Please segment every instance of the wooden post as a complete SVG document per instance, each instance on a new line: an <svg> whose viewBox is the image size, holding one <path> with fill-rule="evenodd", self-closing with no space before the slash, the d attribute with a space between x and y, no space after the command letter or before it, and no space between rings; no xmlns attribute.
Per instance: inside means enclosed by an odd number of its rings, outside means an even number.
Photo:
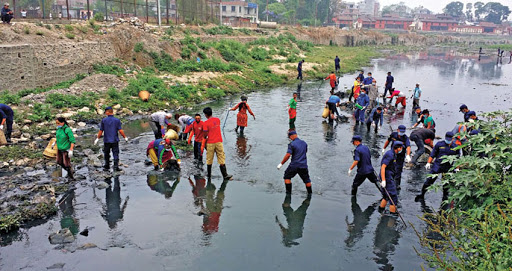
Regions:
<svg viewBox="0 0 512 271"><path fill-rule="evenodd" d="M180 0L176 0L175 3L175 15L176 25L178 25L178 1Z"/></svg>
<svg viewBox="0 0 512 271"><path fill-rule="evenodd" d="M90 17L91 14L90 13L90 5L89 0L87 0L87 16L88 20L92 19Z"/></svg>
<svg viewBox="0 0 512 271"><path fill-rule="evenodd" d="M69 21L70 19L69 4L69 0L66 0L66 3L67 17Z"/></svg>
<svg viewBox="0 0 512 271"><path fill-rule="evenodd" d="M166 20L168 26L169 24L169 11L170 5L169 0L166 0Z"/></svg>
<svg viewBox="0 0 512 271"><path fill-rule="evenodd" d="M149 11L148 0L146 0L146 23L149 23Z"/></svg>
<svg viewBox="0 0 512 271"><path fill-rule="evenodd" d="M124 18L123 5L123 0L120 0L120 4L121 18Z"/></svg>
<svg viewBox="0 0 512 271"><path fill-rule="evenodd" d="M134 16L137 17L137 7L136 0L134 0Z"/></svg>

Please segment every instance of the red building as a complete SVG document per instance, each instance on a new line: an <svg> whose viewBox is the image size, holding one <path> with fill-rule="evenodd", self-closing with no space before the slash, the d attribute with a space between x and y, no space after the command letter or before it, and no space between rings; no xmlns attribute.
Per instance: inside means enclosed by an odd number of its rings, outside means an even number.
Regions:
<svg viewBox="0 0 512 271"><path fill-rule="evenodd" d="M408 30L410 25L415 21L411 18L388 17L381 17L379 18L375 18L375 28L378 29L395 29Z"/></svg>

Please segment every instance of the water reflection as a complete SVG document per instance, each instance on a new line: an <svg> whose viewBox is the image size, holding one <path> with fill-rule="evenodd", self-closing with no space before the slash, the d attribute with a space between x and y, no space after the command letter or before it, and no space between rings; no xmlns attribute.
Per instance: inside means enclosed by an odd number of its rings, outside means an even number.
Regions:
<svg viewBox="0 0 512 271"><path fill-rule="evenodd" d="M177 186L180 181L179 176L180 175L177 175L175 180L172 186L168 183L168 175L164 174L159 174L156 172L151 172L151 173L147 175L147 183L151 190L152 190L164 195L165 198L168 199L172 197L173 193Z"/></svg>
<svg viewBox="0 0 512 271"><path fill-rule="evenodd" d="M227 186L228 181L224 180L217 192L216 187L209 179L206 186L206 195L205 200L206 206L201 207L204 210L203 215L203 223L202 228L206 241L205 245L209 245L209 238L213 233L218 232L221 213L223 209L223 205L225 197L225 190Z"/></svg>
<svg viewBox="0 0 512 271"><path fill-rule="evenodd" d="M307 210L310 204L311 198L311 194L302 202L301 206L294 211L291 207L291 194L287 194L282 205L283 213L286 218L287 223L288 227L286 228L279 220L277 215L275 218L276 222L279 226L282 234L282 242L284 246L289 247L300 244L296 240L301 238L303 234L304 224L305 219Z"/></svg>
<svg viewBox="0 0 512 271"><path fill-rule="evenodd" d="M195 183L189 176L189 182L192 187L192 192L195 206L201 207L203 206L203 202L205 198L206 194L206 181L204 177L200 175L194 175L194 177Z"/></svg>
<svg viewBox="0 0 512 271"><path fill-rule="evenodd" d="M117 223L123 219L124 213L129 199L128 195L125 199L123 204L120 193L121 191L119 176L115 176L113 186L112 183L111 178L106 178L105 182L111 186L105 189L105 193L106 203L103 207L102 217L104 218L111 229L114 229L117 225Z"/></svg>
<svg viewBox="0 0 512 271"><path fill-rule="evenodd" d="M353 222L351 223L348 222L348 216L346 217L347 229L349 235L345 241L346 245L350 248L354 246L363 236L363 232L368 225L370 221L372 215L376 209L378 202L373 203L369 206L363 211L362 210L357 202L357 198L354 196L352 196L351 203L351 208L353 216Z"/></svg>
<svg viewBox="0 0 512 271"><path fill-rule="evenodd" d="M297 86L297 91L296 89L297 97L298 101L301 102L302 102L301 96L302 84L302 80Z"/></svg>
<svg viewBox="0 0 512 271"><path fill-rule="evenodd" d="M393 270L394 268L390 261L389 257L394 255L395 248L398 244L400 234L397 228L397 217L389 215L382 215L380 219L376 229L374 241L374 253L376 257L374 259L376 263L380 266L380 270Z"/></svg>
<svg viewBox="0 0 512 271"><path fill-rule="evenodd" d="M324 120L322 123L322 126L324 134L324 138L326 142L332 142L332 144L336 144L335 140L336 138L336 130L335 128L337 127L338 123L334 124L334 122L332 121L328 121L330 122Z"/></svg>
<svg viewBox="0 0 512 271"><path fill-rule="evenodd" d="M251 156L249 155L248 155L252 148L252 146L247 144L248 138L246 137L242 134L241 134L237 136L236 147L236 155L237 165L242 166L246 166Z"/></svg>
<svg viewBox="0 0 512 271"><path fill-rule="evenodd" d="M61 215L60 224L62 229L68 228L73 235L76 235L79 231L79 221L76 217L75 212L73 205L73 202L75 198L75 194L74 189L66 192L62 199L59 203L59 208L62 214Z"/></svg>

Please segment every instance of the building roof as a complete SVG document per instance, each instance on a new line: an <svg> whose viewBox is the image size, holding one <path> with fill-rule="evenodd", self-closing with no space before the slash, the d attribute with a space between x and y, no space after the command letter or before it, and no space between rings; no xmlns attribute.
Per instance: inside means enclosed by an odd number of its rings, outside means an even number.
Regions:
<svg viewBox="0 0 512 271"><path fill-rule="evenodd" d="M479 22L479 26L488 27L497 27L500 25L497 25L491 22Z"/></svg>
<svg viewBox="0 0 512 271"><path fill-rule="evenodd" d="M411 22L415 20L412 18L407 18L391 17L378 17L374 19L378 21L400 21Z"/></svg>
<svg viewBox="0 0 512 271"><path fill-rule="evenodd" d="M242 1L232 1L224 2L223 0L222 5L233 5L244 6L248 6L248 2Z"/></svg>

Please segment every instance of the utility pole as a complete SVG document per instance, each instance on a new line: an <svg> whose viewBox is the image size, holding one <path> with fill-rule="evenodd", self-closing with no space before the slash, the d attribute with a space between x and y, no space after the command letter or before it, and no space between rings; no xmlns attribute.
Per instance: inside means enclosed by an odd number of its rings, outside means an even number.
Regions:
<svg viewBox="0 0 512 271"><path fill-rule="evenodd" d="M121 18L124 18L123 5L123 0L120 0L120 4Z"/></svg>
<svg viewBox="0 0 512 271"><path fill-rule="evenodd" d="M169 4L169 0L166 0L166 21L168 26L169 24L169 8L170 8Z"/></svg>
<svg viewBox="0 0 512 271"><path fill-rule="evenodd" d="M146 0L146 23L149 23L149 9L148 0Z"/></svg>
<svg viewBox="0 0 512 271"><path fill-rule="evenodd" d="M266 20L268 23L268 0L266 2Z"/></svg>
<svg viewBox="0 0 512 271"><path fill-rule="evenodd" d="M175 3L175 15L176 25L178 25L178 0L176 0Z"/></svg>
<svg viewBox="0 0 512 271"><path fill-rule="evenodd" d="M136 0L134 0L134 16L137 17L137 9Z"/></svg>
<svg viewBox="0 0 512 271"><path fill-rule="evenodd" d="M223 25L222 20L222 0L220 0L219 9L220 13L219 11L220 15L220 23L221 27Z"/></svg>
<svg viewBox="0 0 512 271"><path fill-rule="evenodd" d="M157 7L158 17L157 15L158 21L158 25L160 28L161 24L161 17L160 4L160 0L157 0Z"/></svg>
<svg viewBox="0 0 512 271"><path fill-rule="evenodd" d="M318 4L315 0L315 16L314 21L315 19L314 25L316 28L317 14L317 6Z"/></svg>
<svg viewBox="0 0 512 271"><path fill-rule="evenodd" d="M69 21L70 20L69 5L69 0L66 0L67 17Z"/></svg>
<svg viewBox="0 0 512 271"><path fill-rule="evenodd" d="M89 0L87 0L87 16L88 20L92 19L90 17L90 5ZM44 0L43 1L44 3Z"/></svg>
<svg viewBox="0 0 512 271"><path fill-rule="evenodd" d="M45 19L45 3L44 2L46 1L42 0L42 19Z"/></svg>
<svg viewBox="0 0 512 271"><path fill-rule="evenodd" d="M108 21L108 11L107 4L107 0L105 0L105 21Z"/></svg>

